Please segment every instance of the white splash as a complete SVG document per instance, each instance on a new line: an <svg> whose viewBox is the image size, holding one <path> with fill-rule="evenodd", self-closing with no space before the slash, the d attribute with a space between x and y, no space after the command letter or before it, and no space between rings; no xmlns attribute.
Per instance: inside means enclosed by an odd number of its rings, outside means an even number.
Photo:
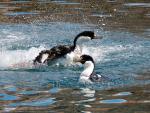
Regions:
<svg viewBox="0 0 150 113"><path fill-rule="evenodd" d="M45 48L41 46L38 48L33 47L28 50L4 50L0 51L0 57L1 61L0 66L2 68L9 68L16 67L14 68L19 67L17 68L24 66L22 65L26 65L25 67L28 65L30 65L33 59L38 55L40 51L45 49Z"/></svg>
<svg viewBox="0 0 150 113"><path fill-rule="evenodd" d="M33 62L32 62L37 55L38 55L40 51L47 49L51 49L43 46L41 46L37 48L35 47L33 47L27 50L1 50L0 53L0 68L10 68L15 67L13 68L27 67L31 67L33 66ZM132 45L125 45L127 46L119 45L115 45L111 46L105 45L101 45L96 47L90 46L83 46L82 49L82 54L86 54L92 56L95 62L95 63L104 62L112 60L112 57L108 54L112 53L116 53L117 52L118 57L116 56L117 58L124 57L129 57L125 54L119 53L123 51L124 51L128 53L129 56L135 53L132 52L135 51L140 51L140 48L142 48L142 46L137 46L130 44ZM65 66L80 65L78 64L74 63L73 65L72 60L66 60L65 62L61 59L59 60L58 60L56 64L60 64ZM60 60L64 62L62 62L60 63ZM109 58L106 56L110 56Z"/></svg>
<svg viewBox="0 0 150 113"><path fill-rule="evenodd" d="M121 57L127 57L133 54L135 54L131 52L140 51L141 48L142 50L142 46L138 46L130 44L125 46L121 45L110 45L112 46L108 45L103 45L95 47L90 46L92 47L83 46L82 50L82 54L86 54L92 56L94 60L97 64L99 62L103 62L108 61L113 59L108 59L105 57L109 56L109 54L114 53L118 53L118 54L123 56ZM127 52L128 52L128 56L124 54L123 54L119 52L124 52L122 51Z"/></svg>

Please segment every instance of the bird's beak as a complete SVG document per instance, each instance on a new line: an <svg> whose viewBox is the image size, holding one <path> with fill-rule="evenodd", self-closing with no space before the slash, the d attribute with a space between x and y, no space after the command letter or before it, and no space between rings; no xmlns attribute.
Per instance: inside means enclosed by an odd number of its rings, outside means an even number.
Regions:
<svg viewBox="0 0 150 113"><path fill-rule="evenodd" d="M81 62L81 60L82 60L80 56L75 56L77 57L73 58L73 61L76 62Z"/></svg>

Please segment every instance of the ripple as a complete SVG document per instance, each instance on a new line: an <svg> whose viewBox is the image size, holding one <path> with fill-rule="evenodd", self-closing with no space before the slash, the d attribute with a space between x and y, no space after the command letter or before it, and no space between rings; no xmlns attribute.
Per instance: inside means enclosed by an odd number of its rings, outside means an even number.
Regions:
<svg viewBox="0 0 150 113"><path fill-rule="evenodd" d="M59 88L55 87L49 90L49 92L53 94L58 93L59 92Z"/></svg>
<svg viewBox="0 0 150 113"><path fill-rule="evenodd" d="M111 99L109 100L103 100L99 102L102 103L111 104L124 103L128 101L124 99Z"/></svg>
<svg viewBox="0 0 150 113"><path fill-rule="evenodd" d="M11 95L5 94L0 94L0 100L5 101L17 100L18 98L19 97Z"/></svg>
<svg viewBox="0 0 150 113"><path fill-rule="evenodd" d="M73 2L62 2L58 4L67 5L77 5L81 3Z"/></svg>
<svg viewBox="0 0 150 113"><path fill-rule="evenodd" d="M145 15L148 17L150 17L150 14L149 13Z"/></svg>
<svg viewBox="0 0 150 113"><path fill-rule="evenodd" d="M88 102L92 102L96 100L96 98L90 98L92 99L82 100L81 100L76 103L83 103Z"/></svg>
<svg viewBox="0 0 150 113"><path fill-rule="evenodd" d="M18 94L26 95L30 95L37 94L37 92L33 91L22 91Z"/></svg>
<svg viewBox="0 0 150 113"><path fill-rule="evenodd" d="M4 15L10 16L14 16L27 15L35 15L39 13L33 12L11 12L9 13L5 13Z"/></svg>
<svg viewBox="0 0 150 113"><path fill-rule="evenodd" d="M12 107L21 106L36 106L34 107L39 106L47 106L52 104L56 102L55 100L54 102L54 98L44 98L46 99L33 100L35 101L28 102L24 102L12 103L8 105L10 106L14 106Z"/></svg>
<svg viewBox="0 0 150 113"><path fill-rule="evenodd" d="M10 107L6 107L6 109L5 107L3 111L5 112L9 112L15 110L17 108Z"/></svg>
<svg viewBox="0 0 150 113"><path fill-rule="evenodd" d="M81 111L81 113L91 113L93 112L87 111Z"/></svg>
<svg viewBox="0 0 150 113"><path fill-rule="evenodd" d="M133 7L150 7L150 3L128 3L124 4L124 6Z"/></svg>
<svg viewBox="0 0 150 113"><path fill-rule="evenodd" d="M5 86L4 89L8 91L15 92L17 91L17 88L14 86L10 86L12 85L8 86Z"/></svg>
<svg viewBox="0 0 150 113"><path fill-rule="evenodd" d="M16 4L21 3L19 4L26 3L30 3L32 1L30 0L12 0L14 1L10 2L15 4L18 3Z"/></svg>
<svg viewBox="0 0 150 113"><path fill-rule="evenodd" d="M103 18L101 17L109 18L107 17L112 17L112 15L110 14L100 14L97 13L90 15L96 17L100 17Z"/></svg>
<svg viewBox="0 0 150 113"><path fill-rule="evenodd" d="M84 105L84 107L89 108L93 107L90 105Z"/></svg>
<svg viewBox="0 0 150 113"><path fill-rule="evenodd" d="M117 2L117 0L107 0L108 3L113 3Z"/></svg>
<svg viewBox="0 0 150 113"><path fill-rule="evenodd" d="M0 3L0 9L3 9L9 6L5 5L1 5Z"/></svg>
<svg viewBox="0 0 150 113"><path fill-rule="evenodd" d="M146 100L144 101L142 102L144 103L150 103L150 100Z"/></svg>
<svg viewBox="0 0 150 113"><path fill-rule="evenodd" d="M83 93L85 97L94 97L95 93L95 90L92 90L88 88L81 88L81 93Z"/></svg>
<svg viewBox="0 0 150 113"><path fill-rule="evenodd" d="M113 95L114 96L125 96L133 94L130 92L121 92Z"/></svg>
<svg viewBox="0 0 150 113"><path fill-rule="evenodd" d="M64 5L77 5L81 3L76 2L69 2L62 0L55 0L51 2Z"/></svg>

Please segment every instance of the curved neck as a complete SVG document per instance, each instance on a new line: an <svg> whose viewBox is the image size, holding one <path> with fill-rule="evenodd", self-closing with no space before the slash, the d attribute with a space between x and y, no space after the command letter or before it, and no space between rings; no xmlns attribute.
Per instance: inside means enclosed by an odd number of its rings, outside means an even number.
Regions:
<svg viewBox="0 0 150 113"><path fill-rule="evenodd" d="M92 74L94 70L94 63L91 61L86 61L84 66L84 70L81 74L81 76L91 77L89 76Z"/></svg>
<svg viewBox="0 0 150 113"><path fill-rule="evenodd" d="M77 35L74 40L73 45L73 51L75 49L77 44L77 40L79 37L79 35Z"/></svg>

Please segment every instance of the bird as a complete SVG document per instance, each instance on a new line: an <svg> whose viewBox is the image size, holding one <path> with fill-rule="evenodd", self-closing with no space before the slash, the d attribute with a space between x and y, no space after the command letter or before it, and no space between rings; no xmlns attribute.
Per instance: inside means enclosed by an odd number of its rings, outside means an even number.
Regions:
<svg viewBox="0 0 150 113"><path fill-rule="evenodd" d="M77 63L78 62L79 62L84 65L84 69L82 73L80 75L79 81L83 83L83 82L86 83L100 82L102 80L102 76L98 74L97 75L94 71L95 65L95 63L93 59L90 55L89 55L84 54L79 57L80 58L75 59Z"/></svg>
<svg viewBox="0 0 150 113"><path fill-rule="evenodd" d="M72 57L69 59L72 59L77 56L80 56L82 52L81 51L80 47L77 45L77 41L80 39L84 39L84 41L87 40L97 39L101 39L103 37L101 36L96 36L94 32L92 31L84 31L80 33L75 37L72 45L59 45L55 46L50 49L46 50L42 50L35 58L33 61L34 64L41 63L43 64L46 63L48 64L48 62L56 60L63 57Z"/></svg>

